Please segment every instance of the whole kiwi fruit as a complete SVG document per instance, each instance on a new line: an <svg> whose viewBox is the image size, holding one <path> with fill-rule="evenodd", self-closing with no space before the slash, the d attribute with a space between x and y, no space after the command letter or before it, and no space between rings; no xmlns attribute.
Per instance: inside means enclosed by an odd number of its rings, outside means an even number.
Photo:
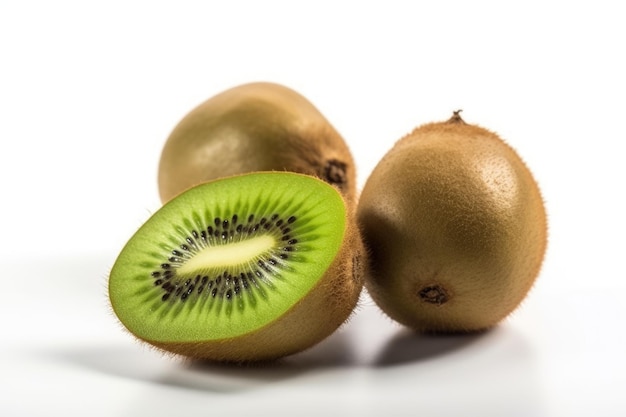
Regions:
<svg viewBox="0 0 626 417"><path fill-rule="evenodd" d="M162 350L190 358L229 362L243 362L272 360L307 349L334 332L353 312L363 286L362 245L353 213L335 188L315 177L296 173L260 172L214 180L191 188L166 203L138 229L121 251L110 272L108 290L112 308L122 324L136 337Z"/></svg>
<svg viewBox="0 0 626 417"><path fill-rule="evenodd" d="M315 106L301 94L286 86L269 82L251 82L228 89L210 98L189 112L174 128L167 139L162 150L158 170L158 188L163 203L188 188L216 178L258 171L290 171L315 176L337 187L350 204L355 204L356 178L353 156L343 138Z"/></svg>
<svg viewBox="0 0 626 417"><path fill-rule="evenodd" d="M513 311L525 297L539 273L547 244L547 219L542 197L534 177L515 151L494 133L484 128L464 122L457 111L449 120L420 126L397 142L375 167L365 184L357 207L357 220L370 256L365 285L372 298L389 317L405 325L422 332L468 332L484 330L494 326Z"/></svg>

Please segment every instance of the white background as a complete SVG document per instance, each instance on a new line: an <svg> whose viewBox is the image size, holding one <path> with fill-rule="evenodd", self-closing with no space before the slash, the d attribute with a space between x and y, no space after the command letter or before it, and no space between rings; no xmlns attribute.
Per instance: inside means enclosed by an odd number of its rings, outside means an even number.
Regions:
<svg viewBox="0 0 626 417"><path fill-rule="evenodd" d="M150 2L4 1L0 5L0 234L2 294L0 298L0 414L4 416L270 415L275 416L341 415L352 416L456 415L471 416L614 416L626 414L626 370L624 238L624 154L626 101L624 8L618 1L430 2L369 1L353 2L265 1ZM161 355L135 342L117 323L106 300L106 273L126 240L159 205L156 180L159 151L172 128L192 107L228 87L259 79L287 84L309 98L344 136L358 161L359 189L376 163L397 139L421 123L448 118L452 110L462 108L465 120L494 130L515 147L536 176L544 195L550 223L549 249L538 283L520 308L494 331L478 336L437 338L414 335L386 319L364 293L361 306L348 324L321 345L274 366L250 369L188 364Z"/></svg>

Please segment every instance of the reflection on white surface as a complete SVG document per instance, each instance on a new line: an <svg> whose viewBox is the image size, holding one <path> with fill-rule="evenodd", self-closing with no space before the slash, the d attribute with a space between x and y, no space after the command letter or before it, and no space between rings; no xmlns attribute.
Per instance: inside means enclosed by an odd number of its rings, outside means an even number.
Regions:
<svg viewBox="0 0 626 417"><path fill-rule="evenodd" d="M567 352L558 351L568 342L585 333L584 316L577 325L556 330L562 317L552 321L537 302L543 294L537 289L532 300L510 320L489 332L464 336L419 336L387 320L366 295L359 309L346 326L313 349L271 364L243 366L190 362L165 356L133 340L114 319L107 306L104 281L109 260L89 259L79 262L43 262L28 270L28 277L41 290L22 299L10 297L0 305L3 318L19 315L4 330L8 341L0 358L3 388L7 393L1 407L2 415L115 415L115 416L157 415L170 416L187 411L228 413L229 416L317 416L332 413L357 416L554 416L563 410L572 411L568 401L586 406L582 411L590 411L592 405L576 398L601 394L624 378L609 376L608 371L597 371L593 386L577 384L575 372L596 352L577 345L572 353L579 361L567 364ZM624 375L626 366L615 354L626 347L625 339L607 335L605 355L594 359L599 369L611 361L611 375ZM5 266L4 271L17 279L27 279L20 264ZM606 397L600 407L624 407L619 398ZM563 308L574 309L578 303L573 301L560 303Z"/></svg>

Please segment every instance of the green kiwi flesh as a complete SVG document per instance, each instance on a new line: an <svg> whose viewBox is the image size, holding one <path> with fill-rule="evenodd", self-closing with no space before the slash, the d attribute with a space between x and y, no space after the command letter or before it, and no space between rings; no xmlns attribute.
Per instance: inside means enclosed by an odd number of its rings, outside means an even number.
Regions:
<svg viewBox="0 0 626 417"><path fill-rule="evenodd" d="M481 127L465 123L457 112L448 122L432 123L421 126L403 138L382 158L365 183L357 209L357 218L370 259L366 274L366 287L372 298L388 316L405 325L424 332L467 332L488 329L510 314L524 299L538 275L546 249L547 235L546 213L537 183L517 153L494 133Z"/></svg>
<svg viewBox="0 0 626 417"><path fill-rule="evenodd" d="M274 359L306 349L332 333L348 318L355 306L363 284L359 260L360 244L353 218L347 210L343 198L334 187L314 177L295 173L262 172L230 177L213 181L191 188L165 204L142 225L123 248L112 268L109 279L109 296L113 310L123 325L138 338L166 351L190 357L222 361L250 361Z"/></svg>
<svg viewBox="0 0 626 417"><path fill-rule="evenodd" d="M315 176L337 187L349 203L356 201L356 177L353 158L343 138L315 106L299 93L283 85L267 82L253 82L228 89L210 98L193 109L174 127L163 147L158 169L158 183L161 200L165 202L191 186L222 177L258 171L290 171Z"/></svg>

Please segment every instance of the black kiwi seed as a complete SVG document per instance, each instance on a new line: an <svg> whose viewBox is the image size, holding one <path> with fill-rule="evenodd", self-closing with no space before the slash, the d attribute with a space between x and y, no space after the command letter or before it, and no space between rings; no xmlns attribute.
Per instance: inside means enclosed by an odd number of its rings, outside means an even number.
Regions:
<svg viewBox="0 0 626 417"><path fill-rule="evenodd" d="M173 302L177 299L186 302L205 297L220 298L226 300L232 300L243 292L261 290L263 285L271 288L273 276L281 266L281 261L289 258L287 252L295 250L294 245L299 241L290 235L291 229L283 227L296 221L295 215L283 218L277 214L266 217L261 217L258 223L254 223L255 215L251 214L247 216L249 227L238 223L239 216L235 214L226 218L214 217L211 225L207 225L199 232L193 229L178 247L168 251L168 255L164 256L165 261L159 265L159 269L150 273L156 287L160 287L163 292L160 297L163 302ZM257 260L255 268L239 266L224 270L214 275L203 273L187 277L179 273L178 269L189 259L203 249L210 246L227 244L232 241L241 241L249 234L259 234L259 233L272 235L286 242L287 246L277 248L278 252Z"/></svg>
<svg viewBox="0 0 626 417"><path fill-rule="evenodd" d="M268 272L272 272L271 271L267 266L262 260L260 260L257 262L260 267L264 270Z"/></svg>

